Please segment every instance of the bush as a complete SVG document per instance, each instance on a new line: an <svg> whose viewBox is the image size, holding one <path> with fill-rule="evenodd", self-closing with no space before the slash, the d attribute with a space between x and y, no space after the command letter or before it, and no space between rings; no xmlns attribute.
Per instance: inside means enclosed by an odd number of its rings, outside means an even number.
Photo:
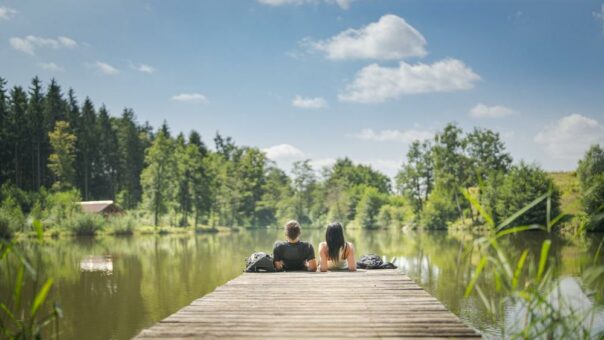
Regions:
<svg viewBox="0 0 604 340"><path fill-rule="evenodd" d="M82 236L94 236L97 232L102 230L105 224L105 219L101 216L96 214L86 213L82 213L74 215L65 222L64 225L67 229L75 235Z"/></svg>
<svg viewBox="0 0 604 340"><path fill-rule="evenodd" d="M443 194L442 190L437 188L430 195L425 205L420 217L420 225L425 228L430 229L446 229L448 226L448 222L455 220L458 216L458 212L452 199Z"/></svg>
<svg viewBox="0 0 604 340"><path fill-rule="evenodd" d="M116 235L132 235L136 224L136 220L132 217L128 215L121 216L116 216L110 217L106 219L106 229L109 234Z"/></svg>
<svg viewBox="0 0 604 340"><path fill-rule="evenodd" d="M57 224L61 224L66 219L71 219L77 213L81 212L81 208L77 203L82 200L78 190L70 190L68 191L55 192L46 196L46 209L47 217L54 221Z"/></svg>
<svg viewBox="0 0 604 340"><path fill-rule="evenodd" d="M597 216L601 213L604 206L604 150L598 145L593 145L586 153L583 159L579 161L577 172L580 182L582 195L581 199L585 212L590 216ZM595 230L604 229L604 220L591 218L589 225L589 230Z"/></svg>
<svg viewBox="0 0 604 340"><path fill-rule="evenodd" d="M3 240L8 240L12 238L14 230L12 229L11 224L10 218L4 213L0 211L0 240L5 239Z"/></svg>
<svg viewBox="0 0 604 340"><path fill-rule="evenodd" d="M6 225L6 230L10 230L11 234L16 231L23 231L25 226L25 218L21 210L20 206L13 197L8 197L1 203L0 208L0 214L3 216L4 222Z"/></svg>
<svg viewBox="0 0 604 340"><path fill-rule="evenodd" d="M534 165L528 165L522 162L518 166L513 166L507 176L503 179L501 187L493 189L499 191L495 208L495 219L499 222L515 213L531 203L537 198L551 190L551 217L554 218L559 214L559 191L549 176L541 169ZM547 208L547 202L544 200L514 221L514 225L546 224Z"/></svg>
<svg viewBox="0 0 604 340"><path fill-rule="evenodd" d="M364 228L373 228L377 227L377 217L379 213L381 206L385 203L385 199L384 194L379 193L377 189L372 187L366 188L361 197L356 208L356 213L355 222L360 226Z"/></svg>

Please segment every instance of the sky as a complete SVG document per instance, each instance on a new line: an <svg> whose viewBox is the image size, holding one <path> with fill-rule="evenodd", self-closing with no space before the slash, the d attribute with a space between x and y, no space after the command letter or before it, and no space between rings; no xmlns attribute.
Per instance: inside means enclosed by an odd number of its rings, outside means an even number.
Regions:
<svg viewBox="0 0 604 340"><path fill-rule="evenodd" d="M410 142L429 138L451 121L467 132L478 126L499 132L514 160L535 163L550 171L573 170L590 144L604 144L604 1L596 1L306 0L176 1L142 0L56 0L50 1L0 0L0 75L11 85L27 86L36 74L46 83L54 77L65 90L73 87L80 101L89 96L97 106L104 104L115 117L126 107L134 109L139 122L147 121L156 128L166 119L173 133L197 130L209 146L216 132L232 137L238 145L258 146L281 167L288 169L295 160L311 159L317 169L345 156L394 176L403 162Z"/></svg>

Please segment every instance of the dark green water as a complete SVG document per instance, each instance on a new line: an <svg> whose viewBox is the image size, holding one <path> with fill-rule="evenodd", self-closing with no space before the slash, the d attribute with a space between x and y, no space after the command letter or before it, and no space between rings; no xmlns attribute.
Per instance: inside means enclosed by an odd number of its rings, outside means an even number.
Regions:
<svg viewBox="0 0 604 340"><path fill-rule="evenodd" d="M255 230L208 235L139 236L120 238L113 237L49 240L41 246L33 242L20 242L19 248L38 263L44 275L54 277L55 285L50 300L60 302L65 315L60 324L60 339L127 339L137 334L140 330L153 324L241 273L246 256L255 251L270 251L275 240L282 238L281 230ZM478 259L463 258L464 244L470 243L473 236L443 232L405 233L401 231L379 231L347 230L347 238L354 243L358 254L375 253L394 259L401 269L470 325L488 334L496 334L496 321L489 319L477 298L464 299L463 294L472 269ZM530 249L533 254L538 254L541 243L546 237L553 239L552 254L556 277L568 279L579 283L580 291L590 296L589 291L601 287L584 287L581 282L582 271L591 263L602 235L590 235L586 242L574 243L540 233L526 233L504 241L502 246L519 255L524 249ZM318 230L305 230L302 237L317 246L323 238L323 232ZM8 296L7 264L3 263L0 272L0 294ZM487 284L487 293L495 287ZM604 263L602 254L597 261Z"/></svg>

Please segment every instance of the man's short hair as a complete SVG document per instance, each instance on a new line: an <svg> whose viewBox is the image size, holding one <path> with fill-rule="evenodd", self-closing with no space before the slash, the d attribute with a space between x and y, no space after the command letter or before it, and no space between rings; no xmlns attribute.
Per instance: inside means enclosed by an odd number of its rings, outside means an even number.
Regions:
<svg viewBox="0 0 604 340"><path fill-rule="evenodd" d="M299 223L295 220L289 220L285 225L285 233L287 237L291 240L295 240L300 236L301 232L301 228Z"/></svg>

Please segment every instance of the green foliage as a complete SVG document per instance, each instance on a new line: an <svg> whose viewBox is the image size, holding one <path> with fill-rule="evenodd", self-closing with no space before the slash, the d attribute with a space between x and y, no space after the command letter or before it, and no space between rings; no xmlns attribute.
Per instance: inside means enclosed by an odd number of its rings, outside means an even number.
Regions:
<svg viewBox="0 0 604 340"><path fill-rule="evenodd" d="M488 207L486 211L495 211L493 216L496 223L506 217L521 209L540 196L551 191L551 215L556 216L559 214L559 192L548 175L538 167L534 165L529 165L522 162L519 165L513 166L500 185L492 184L486 192L486 195L496 195L495 202L495 206ZM547 207L546 202L542 202L521 216L515 221L518 225L539 224L546 225Z"/></svg>
<svg viewBox="0 0 604 340"><path fill-rule="evenodd" d="M64 220L72 217L77 213L81 211L81 208L78 204L81 200L80 194L77 190L73 189L67 191L53 192L47 195L42 203L45 209L44 212L44 217L49 220L49 224L56 224L61 225Z"/></svg>
<svg viewBox="0 0 604 340"><path fill-rule="evenodd" d="M397 187L400 193L409 199L413 205L414 211L417 215L422 211L425 203L433 187L434 174L432 152L430 143L426 141L422 143L418 141L414 141L411 145L407 154L407 160L397 175L396 178Z"/></svg>
<svg viewBox="0 0 604 340"><path fill-rule="evenodd" d="M581 199L585 212L589 215L595 216L604 212L604 150L598 145L593 145L585 154L584 158L580 160L577 170L577 175L580 182L582 195ZM604 230L604 221L600 220L592 220L589 224L589 229L594 230Z"/></svg>
<svg viewBox="0 0 604 340"><path fill-rule="evenodd" d="M65 221L63 225L67 230L75 235L80 236L93 236L97 234L97 232L102 231L106 223L105 219L101 216L97 214L89 213L80 213L73 216Z"/></svg>
<svg viewBox="0 0 604 340"><path fill-rule="evenodd" d="M386 201L386 196L378 191L378 189L374 187L366 187L363 191L363 193L356 207L356 212L355 223L364 228L374 228L378 226L378 215L382 206Z"/></svg>
<svg viewBox="0 0 604 340"><path fill-rule="evenodd" d="M421 226L428 229L446 229L451 221L452 221L458 216L456 207L453 201L445 191L439 187L435 188L430 195L426 205L421 214L420 221Z"/></svg>
<svg viewBox="0 0 604 340"><path fill-rule="evenodd" d="M108 233L112 235L132 235L135 229L137 221L135 218L129 215L119 215L115 216L110 216L106 218L103 224L103 229Z"/></svg>
<svg viewBox="0 0 604 340"><path fill-rule="evenodd" d="M49 137L53 152L49 157L49 162L48 166L55 176L56 180L52 187L58 190L65 190L73 187L75 176L74 164L75 158L75 147L76 137L70 131L69 123L62 121L57 121L54 130L49 133Z"/></svg>
<svg viewBox="0 0 604 340"><path fill-rule="evenodd" d="M6 281L10 294L0 295L0 313L4 316L0 317L0 338L7 339L41 339L46 334L50 334L45 330L50 325L55 325L53 336L58 338L58 321L64 315L61 309L56 303L48 312L47 303L48 296L54 283L52 278L43 279L30 260L16 249L14 242L8 242L0 239L0 262L16 263L16 270L8 271L7 276L2 278ZM24 287L33 287L33 293L30 299L26 299L22 293ZM38 242L43 243L40 221L34 221L33 225L38 227ZM0 231L2 227L2 220L0 216Z"/></svg>
<svg viewBox="0 0 604 340"><path fill-rule="evenodd" d="M151 146L146 153L145 162L148 166L142 171L141 179L144 195L144 206L153 214L154 225L158 227L160 217L167 212L169 208L173 207L176 189L176 162L174 150L174 142L161 130L157 135Z"/></svg>
<svg viewBox="0 0 604 340"><path fill-rule="evenodd" d="M592 321L597 309L588 307L575 309L572 303L560 292L562 283L553 279L553 267L549 258L551 240L544 241L536 261L528 261L530 251L526 250L518 257L510 255L510 251L501 245L501 239L511 234L515 234L534 229L549 231L561 220L559 216L551 215L554 209L547 209L539 220L547 222L541 226L532 226L510 227L516 225L523 225L522 220L534 220L533 216L525 219L524 215L534 213L534 208L543 204L551 205L555 198L553 191L549 191L507 217L504 221L496 225L491 217L475 198L466 193L468 200L493 226L488 235L475 241L467 256L472 258L478 255L480 259L466 288L466 298L475 290L489 314L497 319L512 318L508 323L508 327L502 322L501 337L530 339L535 338L590 338ZM489 282L495 280L496 294L486 295L481 286L485 280ZM602 266L587 268L586 273L594 274L591 279L601 276L604 271ZM487 264L493 269L490 277L483 277L483 270ZM517 309L514 313L509 313L510 307ZM536 267L527 265L527 263L537 263Z"/></svg>

